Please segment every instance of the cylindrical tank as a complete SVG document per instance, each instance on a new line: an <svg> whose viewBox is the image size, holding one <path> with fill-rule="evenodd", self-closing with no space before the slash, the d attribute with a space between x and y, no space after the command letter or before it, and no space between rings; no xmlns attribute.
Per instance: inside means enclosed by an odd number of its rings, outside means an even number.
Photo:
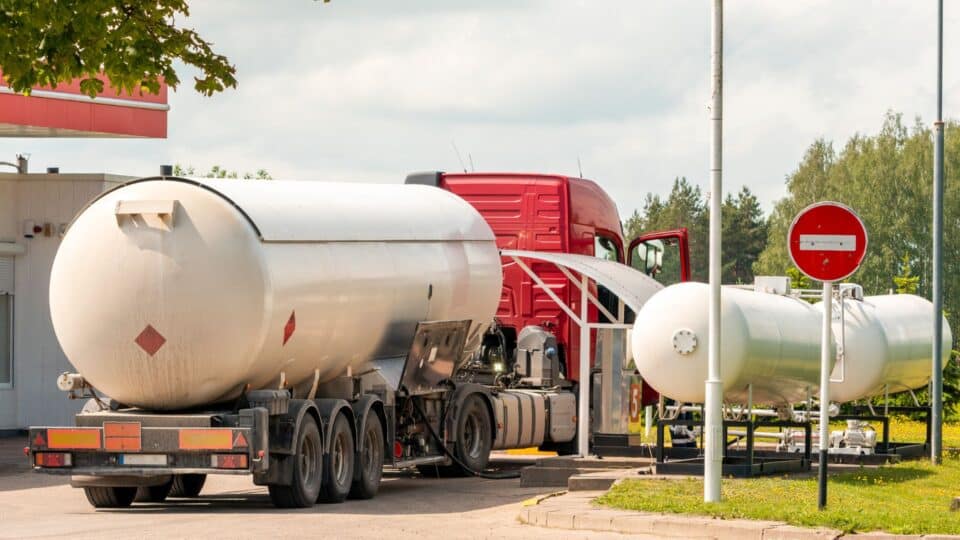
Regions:
<svg viewBox="0 0 960 540"><path fill-rule="evenodd" d="M748 389L751 384L754 404L784 404L806 400L808 389L815 392L819 384L819 339L822 317L812 305L794 298L726 287L722 290L721 313L722 321L721 352L724 401L746 404L750 398ZM704 399L704 382L707 376L708 310L709 286L703 283L687 282L670 286L653 295L637 315L632 337L632 344L637 367L644 380L665 396L683 402L702 403Z"/></svg>
<svg viewBox="0 0 960 540"><path fill-rule="evenodd" d="M933 332L932 318L933 304L920 296L904 294L865 297L861 300L850 298L844 299L843 328L837 303L833 310L833 331L838 343L843 344L843 363L835 366L830 387L831 401L844 402L885 394L885 390L892 394L925 386L930 381ZM943 318L943 365L947 364L952 344L952 335L948 322ZM822 315L822 308L818 303L817 308Z"/></svg>
<svg viewBox="0 0 960 540"><path fill-rule="evenodd" d="M157 410L185 409L234 398L245 388L270 388L326 381L377 358L405 356L420 320L471 320L465 355L475 350L498 305L501 287L500 259L492 230L467 202L446 191L426 186L274 181L198 181L171 177L137 180L101 195L79 214L64 237L51 271L50 304L54 329L67 358L92 386L122 403Z"/></svg>

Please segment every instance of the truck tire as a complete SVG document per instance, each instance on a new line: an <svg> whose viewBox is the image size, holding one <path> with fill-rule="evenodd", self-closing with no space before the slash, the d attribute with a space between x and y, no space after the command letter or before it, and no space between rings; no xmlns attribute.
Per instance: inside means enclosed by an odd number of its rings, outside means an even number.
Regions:
<svg viewBox="0 0 960 540"><path fill-rule="evenodd" d="M492 422L488 411L482 397L478 394L472 394L465 399L456 424L456 432L455 455L462 464L460 468L464 474L483 471L487 467L492 446Z"/></svg>
<svg viewBox="0 0 960 540"><path fill-rule="evenodd" d="M350 493L353 477L354 459L355 455L353 435L346 417L338 413L333 421L330 443L330 450L324 461L323 480L319 495L316 500L323 503L339 503L344 501Z"/></svg>
<svg viewBox="0 0 960 540"><path fill-rule="evenodd" d="M170 493L174 482L172 476L168 481L162 484L151 486L145 486L137 488L134 502L142 502L159 503L164 501Z"/></svg>
<svg viewBox="0 0 960 540"><path fill-rule="evenodd" d="M138 487L85 487L84 490L85 495L91 505L96 508L124 508L130 506L136 496Z"/></svg>
<svg viewBox="0 0 960 540"><path fill-rule="evenodd" d="M199 495L205 483L206 478L206 474L183 474L174 476L171 490L168 496L172 497L193 498Z"/></svg>
<svg viewBox="0 0 960 540"><path fill-rule="evenodd" d="M367 415L360 433L362 449L355 467L359 469L357 477L353 482L349 494L349 498L360 499L371 499L376 495L381 480L384 460L384 438L383 427L376 412L370 411Z"/></svg>
<svg viewBox="0 0 960 540"><path fill-rule="evenodd" d="M288 458L293 460L292 467L292 477L290 485L280 485L272 484L268 486L269 494L274 505L281 508L304 508L313 506L319 494L323 477L323 449L319 430L315 419L309 415L305 415L301 422L301 426L295 445L296 453Z"/></svg>

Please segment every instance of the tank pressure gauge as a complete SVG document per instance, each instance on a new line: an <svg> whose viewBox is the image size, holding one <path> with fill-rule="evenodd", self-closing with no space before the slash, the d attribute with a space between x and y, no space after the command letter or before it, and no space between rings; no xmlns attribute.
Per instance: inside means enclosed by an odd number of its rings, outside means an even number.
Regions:
<svg viewBox="0 0 960 540"><path fill-rule="evenodd" d="M697 349L698 341L696 334L691 330L686 328L682 328L675 331L672 338L673 347L676 352L682 355L687 355L692 353Z"/></svg>

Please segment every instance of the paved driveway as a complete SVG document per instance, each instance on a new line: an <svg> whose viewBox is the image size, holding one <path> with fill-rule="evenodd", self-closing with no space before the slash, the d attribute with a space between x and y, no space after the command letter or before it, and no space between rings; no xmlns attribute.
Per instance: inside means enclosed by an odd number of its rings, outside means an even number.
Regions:
<svg viewBox="0 0 960 540"><path fill-rule="evenodd" d="M166 504L138 504L123 510L95 510L89 506L81 490L70 488L65 478L38 474L23 470L22 439L0 439L0 538L70 537L78 538L371 538L384 539L407 538L626 538L622 535L549 530L519 523L517 517L523 501L552 489L520 487L519 480L488 480L476 478L426 479L411 475L394 473L385 478L378 496L370 501L350 501L336 505L320 505L305 510L282 510L273 508L265 488L255 486L245 477L210 476L201 498Z"/></svg>

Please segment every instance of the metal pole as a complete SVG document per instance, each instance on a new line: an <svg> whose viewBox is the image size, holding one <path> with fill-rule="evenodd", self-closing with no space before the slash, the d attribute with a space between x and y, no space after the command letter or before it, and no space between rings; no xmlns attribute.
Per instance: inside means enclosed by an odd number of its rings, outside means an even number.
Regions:
<svg viewBox="0 0 960 540"><path fill-rule="evenodd" d="M943 162L944 142L944 124L942 118L942 75L943 53L943 0L938 0L938 53L937 76L937 119L934 125L934 139L935 143L934 160L933 211L933 265L932 288L934 334L932 352L931 407L931 459L934 464L942 463L942 409L943 403L942 352L942 313L943 309L942 276L943 212L944 172Z"/></svg>
<svg viewBox="0 0 960 540"><path fill-rule="evenodd" d="M649 441L653 422L653 405L647 405L644 409L644 439Z"/></svg>
<svg viewBox="0 0 960 540"><path fill-rule="evenodd" d="M833 283L828 281L823 283L822 301L823 313L821 340L820 386L819 453L818 488L818 509L823 510L827 504L827 464L829 441L829 390L831 366L832 308L833 300L832 295Z"/></svg>
<svg viewBox="0 0 960 540"><path fill-rule="evenodd" d="M711 176L709 230L709 286L710 290L709 307L708 377L705 382L704 433L704 502L717 502L721 501L721 483L723 442L722 427L722 388L720 359L721 335L721 218L722 186L722 51L723 29L722 0L714 0L712 14L712 49L711 53L712 87L711 121L712 127L711 150Z"/></svg>
<svg viewBox="0 0 960 540"><path fill-rule="evenodd" d="M590 329L588 323L589 306L588 289L588 280L587 276L582 276L581 287L580 344L579 379L578 434L578 454L582 457L587 457L589 453L589 440L590 422L589 413L591 381L590 376Z"/></svg>

